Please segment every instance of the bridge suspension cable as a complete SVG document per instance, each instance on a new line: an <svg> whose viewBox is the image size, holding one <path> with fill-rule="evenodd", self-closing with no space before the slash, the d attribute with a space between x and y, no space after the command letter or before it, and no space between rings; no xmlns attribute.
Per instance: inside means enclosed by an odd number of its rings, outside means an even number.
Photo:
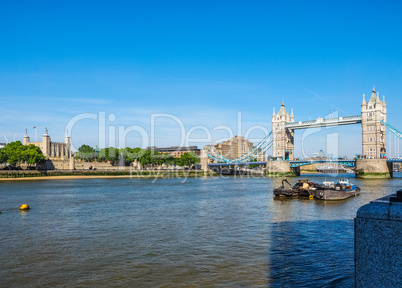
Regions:
<svg viewBox="0 0 402 288"><path fill-rule="evenodd" d="M402 137L402 133L395 128L389 124L387 123L382 120L380 120L381 122L381 124L385 125L389 130L399 138L401 139Z"/></svg>
<svg viewBox="0 0 402 288"><path fill-rule="evenodd" d="M230 159L218 154L219 153L212 153L214 152L207 153L208 157L220 163L236 163L245 162L257 157L264 153L270 148L272 147L272 141L273 140L269 141L268 140L272 134L272 130L268 135L263 138L258 144L248 151L238 157L234 159Z"/></svg>

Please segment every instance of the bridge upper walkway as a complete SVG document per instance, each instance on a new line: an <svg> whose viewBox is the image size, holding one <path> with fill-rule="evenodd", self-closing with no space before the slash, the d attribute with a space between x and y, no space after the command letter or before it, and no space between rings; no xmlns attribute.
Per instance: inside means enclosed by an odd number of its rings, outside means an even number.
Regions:
<svg viewBox="0 0 402 288"><path fill-rule="evenodd" d="M319 118L315 120L304 121L294 122L289 122L285 123L285 128L297 130L295 129L304 129L320 127L336 126L345 125L358 124L362 122L362 118L361 114L356 116L351 116L334 118L322 119L324 118Z"/></svg>

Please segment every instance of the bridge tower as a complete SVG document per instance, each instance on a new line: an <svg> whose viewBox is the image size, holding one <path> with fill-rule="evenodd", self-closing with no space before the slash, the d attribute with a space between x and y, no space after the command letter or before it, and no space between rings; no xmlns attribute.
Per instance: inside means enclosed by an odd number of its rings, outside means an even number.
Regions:
<svg viewBox="0 0 402 288"><path fill-rule="evenodd" d="M294 130L292 129L285 128L285 123L290 122L294 122L293 108L290 116L287 111L283 102L277 116L274 109L272 117L272 126L273 148L273 157L281 158L284 160L290 160L290 161L294 159Z"/></svg>
<svg viewBox="0 0 402 288"><path fill-rule="evenodd" d="M365 101L365 96L363 93L363 99L361 107L362 123L362 154L367 158L371 159L375 159L384 158L386 155L386 127L379 122L382 120L386 123L386 118L387 110L385 101L384 96L382 102L380 99L378 93L376 94L374 86L373 85L373 90L370 98L368 102Z"/></svg>

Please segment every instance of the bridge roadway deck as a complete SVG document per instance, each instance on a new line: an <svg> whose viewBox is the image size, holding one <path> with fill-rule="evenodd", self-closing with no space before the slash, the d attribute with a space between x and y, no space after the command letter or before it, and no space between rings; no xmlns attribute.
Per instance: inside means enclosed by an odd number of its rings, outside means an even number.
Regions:
<svg viewBox="0 0 402 288"><path fill-rule="evenodd" d="M387 158L387 163L402 163L402 158Z"/></svg>
<svg viewBox="0 0 402 288"><path fill-rule="evenodd" d="M334 164L338 164L349 167L354 167L357 165L356 164L355 160L299 160L297 161L290 161L290 166L291 168L298 167L306 165L315 164L325 163Z"/></svg>
<svg viewBox="0 0 402 288"><path fill-rule="evenodd" d="M306 165L323 163L336 164L340 164L344 166L351 167L355 167L355 160L299 160L297 161L290 161L290 166L291 168L298 167ZM267 162L264 161L260 162L247 162L225 163L211 163L207 165L213 167L226 166L234 166L255 165L266 165ZM388 158L386 162L389 163L402 163L402 158ZM279 160L277 161L281 161L283 160Z"/></svg>
<svg viewBox="0 0 402 288"><path fill-rule="evenodd" d="M211 167L228 166L236 166L253 165L266 165L266 162L264 161L262 162L245 162L227 163L211 163L207 165Z"/></svg>

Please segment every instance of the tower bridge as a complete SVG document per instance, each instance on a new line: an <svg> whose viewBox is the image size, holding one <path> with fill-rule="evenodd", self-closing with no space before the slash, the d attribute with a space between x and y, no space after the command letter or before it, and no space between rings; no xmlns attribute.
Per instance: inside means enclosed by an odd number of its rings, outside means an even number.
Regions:
<svg viewBox="0 0 402 288"><path fill-rule="evenodd" d="M293 109L290 116L283 103L277 115L273 111L272 119L273 151L273 156L287 160L294 160L294 130L301 129L306 129L320 127L325 127L346 125L361 124L362 128L362 153L366 159L380 159L386 157L386 128L384 124L386 121L387 109L385 99L380 100L373 86L373 90L370 99L366 103L364 93L361 108L361 115L324 119L320 117L314 120L294 122L294 118Z"/></svg>
<svg viewBox="0 0 402 288"><path fill-rule="evenodd" d="M309 160L294 161L294 131L298 129L308 129L313 128L361 124L362 130L362 159L336 161L338 164L350 167L355 167L358 174L363 177L368 175L387 176L392 175L392 163L397 161L386 161L386 132L387 128L398 137L402 139L402 133L388 123L387 122L387 106L384 97L381 101L373 86L371 95L367 102L364 93L361 105L361 114L358 115L324 119L320 117L316 120L300 121L295 121L294 113L292 109L290 114L286 111L284 102L276 115L274 107L272 117L272 130L261 142L256 145L257 149L252 149L235 159L229 159L217 154L212 151L203 151L203 157L201 159L202 166L206 169L208 162L208 157L215 162L208 165L215 166L223 165L227 166L234 165L246 165L255 158L256 150L260 153L266 153L272 146L272 157L278 161L266 161L266 170L273 173L285 173L292 172L296 174L300 173L300 166L312 164ZM332 161L322 160L320 163Z"/></svg>

